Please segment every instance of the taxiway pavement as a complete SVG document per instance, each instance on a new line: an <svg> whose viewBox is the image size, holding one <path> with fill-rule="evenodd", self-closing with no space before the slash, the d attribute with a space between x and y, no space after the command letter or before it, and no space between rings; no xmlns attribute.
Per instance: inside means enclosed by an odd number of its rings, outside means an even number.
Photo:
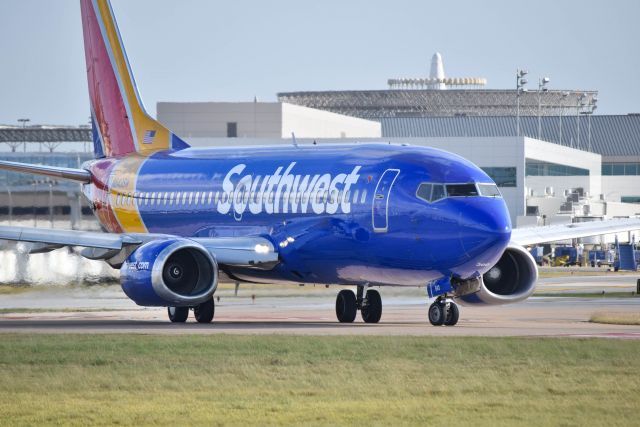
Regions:
<svg viewBox="0 0 640 427"><path fill-rule="evenodd" d="M326 335L403 335L426 336L538 336L599 337L640 339L640 326L610 325L592 323L588 321L594 313L640 313L640 297L616 298L533 297L524 302L507 306L461 307L460 322L454 327L432 327L427 320L428 303L421 290L380 289L384 301L381 323L373 325L363 323L359 318L352 324L340 324L335 320L334 301L337 288L299 288L277 289L273 287L242 289L236 297L231 289L221 289L218 294L221 298L216 307L216 315L213 324L197 324L191 317L186 324L172 324L167 321L166 308L139 308L124 296L117 286L101 286L90 288L75 288L45 289L0 296L0 333L131 333L154 334L303 334ZM626 292L635 290L635 276L619 276L624 278L583 278L579 280L541 279L538 290L542 292L564 292L557 287L569 288L568 292L604 289Z"/></svg>

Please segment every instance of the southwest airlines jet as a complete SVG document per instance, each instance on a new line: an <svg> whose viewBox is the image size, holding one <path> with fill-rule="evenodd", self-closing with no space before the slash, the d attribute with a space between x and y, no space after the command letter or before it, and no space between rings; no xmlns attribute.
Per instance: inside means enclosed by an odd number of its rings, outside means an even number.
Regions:
<svg viewBox="0 0 640 427"><path fill-rule="evenodd" d="M220 280L257 283L345 285L358 290L342 289L336 296L336 315L339 322L353 322L359 310L365 323L378 323L382 314L381 296L373 287L394 286L426 287L433 302L427 314L431 325L455 325L460 314L455 301L467 304L503 304L524 300L534 292L538 267L523 245L640 229L640 219L631 219L512 230L507 207L496 184L477 165L450 153L430 148L382 144L194 149L148 114L141 103L109 0L80 0L92 119L95 159L76 169L1 161L0 168L79 182L105 233L0 226L0 239L30 242L30 253L41 253L67 246L80 246L85 258L105 261L120 271L121 286L126 295L139 305L167 307L171 322L186 322L191 308L198 323L212 322L214 314L214 294Z"/></svg>

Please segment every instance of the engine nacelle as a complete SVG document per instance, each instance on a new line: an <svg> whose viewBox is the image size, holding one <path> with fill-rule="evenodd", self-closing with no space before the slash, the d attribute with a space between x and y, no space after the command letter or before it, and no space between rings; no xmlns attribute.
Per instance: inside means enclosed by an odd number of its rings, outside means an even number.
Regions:
<svg viewBox="0 0 640 427"><path fill-rule="evenodd" d="M538 277L537 265L534 259L526 249L517 245L509 245L496 265L488 271L478 280L480 286L476 286L477 291L455 297L461 304L488 304L492 305L513 303L521 301L527 298L534 292ZM462 286L460 290L466 288Z"/></svg>
<svg viewBox="0 0 640 427"><path fill-rule="evenodd" d="M130 255L121 267L121 286L126 295L137 304L143 306L194 306L210 298L217 288L218 282L218 266L216 261L202 245L186 239L164 239L149 242L141 246Z"/></svg>

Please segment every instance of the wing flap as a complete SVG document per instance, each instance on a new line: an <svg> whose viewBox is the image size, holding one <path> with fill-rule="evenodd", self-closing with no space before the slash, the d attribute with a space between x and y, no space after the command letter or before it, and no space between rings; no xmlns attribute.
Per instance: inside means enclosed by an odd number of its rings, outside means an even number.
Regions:
<svg viewBox="0 0 640 427"><path fill-rule="evenodd" d="M0 226L0 240L5 240L34 243L29 250L30 253L44 253L65 246L78 246L86 248L80 254L86 258L96 260L106 260L116 266L123 256L128 256L137 246L156 239L177 238L181 237L162 234L117 234L71 230L45 229L25 227ZM188 239L199 243L216 258L219 264L224 265L269 269L278 263L279 257L275 247L268 239L261 237L221 237L219 238L194 238Z"/></svg>
<svg viewBox="0 0 640 427"><path fill-rule="evenodd" d="M538 227L517 228L512 230L511 241L522 246L566 240L577 238L619 233L640 230L640 218L626 218L601 221L586 222L563 225L554 225Z"/></svg>

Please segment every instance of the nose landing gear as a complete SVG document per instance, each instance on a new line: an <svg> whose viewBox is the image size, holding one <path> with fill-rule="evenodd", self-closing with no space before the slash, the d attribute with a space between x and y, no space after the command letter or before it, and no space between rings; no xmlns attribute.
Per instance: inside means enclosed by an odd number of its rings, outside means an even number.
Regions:
<svg viewBox="0 0 640 427"><path fill-rule="evenodd" d="M444 297L440 297L429 307L428 316L430 323L434 326L440 326L444 325L449 326L454 326L459 321L459 310L456 304L451 301L447 301Z"/></svg>

